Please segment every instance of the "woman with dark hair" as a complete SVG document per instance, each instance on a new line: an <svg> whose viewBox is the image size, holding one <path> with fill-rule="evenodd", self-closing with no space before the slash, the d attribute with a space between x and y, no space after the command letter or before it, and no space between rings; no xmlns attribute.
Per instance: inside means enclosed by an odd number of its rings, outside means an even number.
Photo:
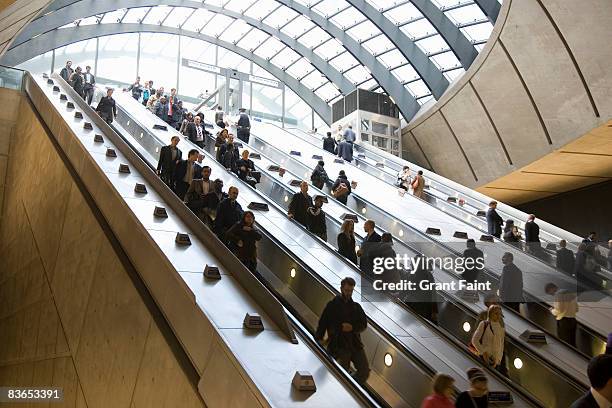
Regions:
<svg viewBox="0 0 612 408"><path fill-rule="evenodd" d="M457 398L455 404L456 408L488 408L488 380L483 371L480 368L474 367L467 370L467 376L470 383L470 389L460 393Z"/></svg>
<svg viewBox="0 0 612 408"><path fill-rule="evenodd" d="M257 247L256 242L262 239L262 235L256 228L254 225L255 217L252 211L247 211L243 213L242 220L232 226L226 233L226 238L236 248L235 253L237 257L247 268L253 272L257 272Z"/></svg>
<svg viewBox="0 0 612 408"><path fill-rule="evenodd" d="M222 155L221 157L222 152L221 147L224 146L228 138L228 130L224 128L218 133L215 141L216 155L216 160L219 162L223 161L222 160Z"/></svg>
<svg viewBox="0 0 612 408"><path fill-rule="evenodd" d="M354 230L354 221L350 219L345 219L341 227L341 231L337 237L338 252L350 261L357 265L356 243L355 239Z"/></svg>

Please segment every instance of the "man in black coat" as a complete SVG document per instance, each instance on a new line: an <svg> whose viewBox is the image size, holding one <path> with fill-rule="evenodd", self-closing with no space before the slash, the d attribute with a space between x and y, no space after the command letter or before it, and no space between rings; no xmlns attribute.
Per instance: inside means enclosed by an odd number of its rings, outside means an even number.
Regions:
<svg viewBox="0 0 612 408"><path fill-rule="evenodd" d="M65 67L61 68L60 75L67 83L74 71L71 67L72 63L69 59L66 63Z"/></svg>
<svg viewBox="0 0 612 408"><path fill-rule="evenodd" d="M539 238L539 227L535 220L535 215L530 214L526 223L525 224L525 236L526 246L529 251L535 255L539 255L541 252L541 246Z"/></svg>
<svg viewBox="0 0 612 408"><path fill-rule="evenodd" d="M489 208L486 214L486 217L488 229L488 233L493 236L499 239L501 237L503 220L501 216L496 212L497 202L492 200L489 204Z"/></svg>
<svg viewBox="0 0 612 408"><path fill-rule="evenodd" d="M156 116L157 116L162 120L167 123L170 123L170 118L168 113L169 111L169 105L166 96L161 96L158 102L156 102L155 111Z"/></svg>
<svg viewBox="0 0 612 408"><path fill-rule="evenodd" d="M91 72L91 67L86 65L86 71L83 75L84 80L83 95L83 99L88 103L86 104L91 105L93 98L95 85L96 81L95 82L95 77Z"/></svg>
<svg viewBox="0 0 612 408"><path fill-rule="evenodd" d="M186 193L194 178L196 178L197 173L202 172L200 167L196 162L200 153L195 149L191 149L188 154L187 160L181 160L177 163L174 174L175 188L175 192L180 199L184 201Z"/></svg>
<svg viewBox="0 0 612 408"><path fill-rule="evenodd" d="M205 138L206 132L200 117L196 115L193 122L190 122L187 126L187 135L189 140L201 148L205 148Z"/></svg>
<svg viewBox="0 0 612 408"><path fill-rule="evenodd" d="M237 187L231 186L228 191L228 198L222 200L219 204L217 208L214 231L222 242L227 244L227 240L225 236L226 231L242 219L243 211L242 207L237 201L239 191Z"/></svg>
<svg viewBox="0 0 612 408"><path fill-rule="evenodd" d="M333 139L332 134L331 132L327 132L327 137L323 139L323 149L331 153L331 154L335 154L336 152L336 142L334 138Z"/></svg>
<svg viewBox="0 0 612 408"><path fill-rule="evenodd" d="M309 226L308 225L308 217L307 212L308 208L313 207L313 202L311 197L308 193L308 184L305 180L300 183L300 192L294 194L289 204L288 213L288 217L295 220L301 224L305 227Z"/></svg>
<svg viewBox="0 0 612 408"><path fill-rule="evenodd" d="M569 408L607 408L612 407L612 355L606 354L601 354L591 359L587 369L587 373L591 387L589 391L573 403Z"/></svg>
<svg viewBox="0 0 612 408"><path fill-rule="evenodd" d="M157 173L166 184L167 185L172 188L174 185L174 173L176 166L182 159L182 152L177 146L181 139L177 136L172 136L170 145L161 147L160 155L157 167Z"/></svg>
<svg viewBox="0 0 612 408"><path fill-rule="evenodd" d="M80 66L78 66L75 72L70 76L69 81L71 86L79 96L84 97L84 79L82 75L82 70Z"/></svg>
<svg viewBox="0 0 612 408"><path fill-rule="evenodd" d="M475 239L468 239L466 243L467 249L463 251L464 265L465 270L462 275L462 278L467 281L470 282L478 281L480 277L480 273L482 270L481 263L484 263L484 254L481 250L476 247Z"/></svg>
<svg viewBox="0 0 612 408"><path fill-rule="evenodd" d="M102 119L104 119L108 124L112 123L117 114L117 110L115 100L112 98L113 90L114 89L110 88L107 91L107 95L101 98L96 109L96 111Z"/></svg>
<svg viewBox="0 0 612 408"><path fill-rule="evenodd" d="M361 384L365 384L370 372L368 361L360 335L367 328L367 318L361 306L352 300L352 295L355 285L355 279L348 277L341 280L341 294L328 302L320 318L315 336L318 341L322 342L326 333L328 337L327 350L330 355L335 358L342 367L348 371L352 361L356 369L355 380Z"/></svg>
<svg viewBox="0 0 612 408"><path fill-rule="evenodd" d="M518 313L520 313L520 303L523 303L523 279L522 272L513 262L513 253L506 252L502 258L502 262L504 265L499 283L499 295L503 303L508 307L515 310Z"/></svg>
<svg viewBox="0 0 612 408"><path fill-rule="evenodd" d="M315 197L313 207L308 208L307 213L307 217L308 221L307 226L309 231L320 238L325 242L327 242L327 236L326 217L325 213L322 209L323 204L324 200L324 196L319 195Z"/></svg>
<svg viewBox="0 0 612 408"><path fill-rule="evenodd" d="M240 112L236 127L237 129L237 137L242 141L249 144L250 132L250 119L246 113L246 109L242 108L238 111Z"/></svg>
<svg viewBox="0 0 612 408"><path fill-rule="evenodd" d="M364 224L364 232L366 233L366 237L364 238L363 242L372 242L377 243L381 242L382 239L380 234L378 234L375 230L376 225L374 220L368 219Z"/></svg>
<svg viewBox="0 0 612 408"><path fill-rule="evenodd" d="M575 259L574 253L570 250L566 248L566 241L562 239L559 243L560 248L556 252L556 265L557 269L569 275L573 274Z"/></svg>

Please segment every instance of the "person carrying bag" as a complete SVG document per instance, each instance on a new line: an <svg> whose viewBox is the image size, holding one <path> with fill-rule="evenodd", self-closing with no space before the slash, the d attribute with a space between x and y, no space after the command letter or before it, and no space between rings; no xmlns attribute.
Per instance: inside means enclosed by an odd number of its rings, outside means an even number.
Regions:
<svg viewBox="0 0 612 408"><path fill-rule="evenodd" d="M481 321L473 335L469 347L474 353L482 358L484 363L496 369L502 363L504 352L505 330L503 323L502 311L500 305L491 305L488 310L487 320Z"/></svg>

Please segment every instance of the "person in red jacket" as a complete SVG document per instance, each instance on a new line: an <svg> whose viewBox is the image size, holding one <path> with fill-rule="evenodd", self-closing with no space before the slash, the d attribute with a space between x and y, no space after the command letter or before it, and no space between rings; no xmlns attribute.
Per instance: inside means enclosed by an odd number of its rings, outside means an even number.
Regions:
<svg viewBox="0 0 612 408"><path fill-rule="evenodd" d="M424 399L421 405L421 408L454 408L454 404L451 398L454 392L454 388L453 388L455 380L451 376L446 374L439 373L434 376L432 381L433 393Z"/></svg>

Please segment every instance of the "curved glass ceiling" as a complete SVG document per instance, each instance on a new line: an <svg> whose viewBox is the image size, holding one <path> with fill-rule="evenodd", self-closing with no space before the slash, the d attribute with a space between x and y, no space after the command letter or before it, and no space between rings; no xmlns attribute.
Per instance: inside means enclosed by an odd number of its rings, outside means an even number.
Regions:
<svg viewBox="0 0 612 408"><path fill-rule="evenodd" d="M331 104L356 87L397 95L399 91L383 88L380 79L390 71L394 80L385 84L397 84L421 105L441 94L445 88L468 68L461 60L461 51L468 51L475 55L481 50L491 33L495 16L486 16L481 9L482 2L494 2L499 0L295 0L207 0L159 1L154 3L169 3L150 7L151 1L125 1L127 8L115 10L112 5L123 5L121 1L96 0L94 8L103 12L64 23L60 28L98 24L137 23L171 27L212 36L240 47L270 62L298 80L326 102ZM459 33L464 45L448 42L441 33ZM390 24L398 29L390 31L381 25L381 17L371 21L372 12L382 16L383 24ZM437 74L437 80L426 77L428 71ZM331 32L341 33L345 38L334 38ZM337 31L330 30L329 24L335 26ZM415 47L408 51L404 44ZM441 89L434 90L434 81ZM142 4L148 7L131 7ZM348 41L352 41L351 47L346 46ZM60 15L62 9L54 11Z"/></svg>

